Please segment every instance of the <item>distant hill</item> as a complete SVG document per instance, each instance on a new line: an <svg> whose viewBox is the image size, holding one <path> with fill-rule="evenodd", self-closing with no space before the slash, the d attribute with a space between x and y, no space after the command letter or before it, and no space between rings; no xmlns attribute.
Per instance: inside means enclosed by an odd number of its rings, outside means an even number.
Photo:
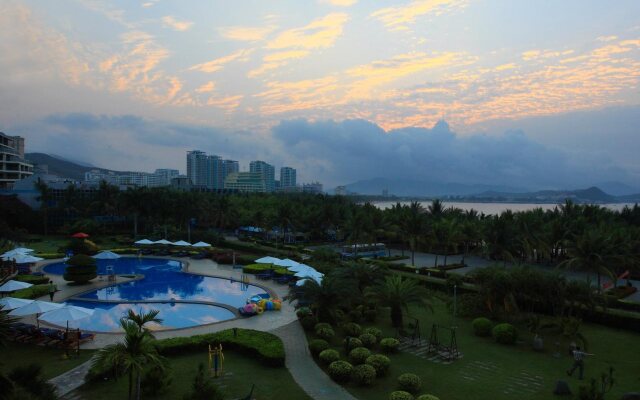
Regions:
<svg viewBox="0 0 640 400"><path fill-rule="evenodd" d="M576 190L548 190L532 192L517 193L490 191L484 192L469 196L469 198L487 201L506 201L529 202L561 202L567 199L571 199L577 202L594 203L612 203L622 201L617 197L606 193L597 187L589 187L591 188Z"/></svg>
<svg viewBox="0 0 640 400"><path fill-rule="evenodd" d="M47 165L49 173L58 176L83 181L85 172L96 170L107 172L112 170L83 165L59 157L43 153L26 153L25 158L35 165Z"/></svg>
<svg viewBox="0 0 640 400"><path fill-rule="evenodd" d="M614 196L621 196L636 195L640 192L640 188L630 186L620 182L603 182L593 185L599 188L605 192Z"/></svg>
<svg viewBox="0 0 640 400"><path fill-rule="evenodd" d="M508 187L497 185L487 185L477 184L471 185L455 183L413 180L399 179L376 178L372 179L359 181L345 185L348 192L351 192L366 195L381 195L383 190L388 190L388 193L397 196L414 196L418 197L427 196L442 196L449 195L462 196L487 191L514 192L523 192L528 189Z"/></svg>

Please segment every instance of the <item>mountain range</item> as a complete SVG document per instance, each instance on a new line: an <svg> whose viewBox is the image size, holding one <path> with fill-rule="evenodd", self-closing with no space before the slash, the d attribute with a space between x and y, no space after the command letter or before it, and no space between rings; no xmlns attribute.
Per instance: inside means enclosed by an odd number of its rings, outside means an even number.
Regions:
<svg viewBox="0 0 640 400"><path fill-rule="evenodd" d="M44 153L26 153L25 158L35 165L42 166L46 165L49 173L55 175L66 178L70 178L76 180L83 181L85 172L96 170L106 173L110 172L121 173L125 172L110 170L93 166L89 164L70 160L57 156Z"/></svg>

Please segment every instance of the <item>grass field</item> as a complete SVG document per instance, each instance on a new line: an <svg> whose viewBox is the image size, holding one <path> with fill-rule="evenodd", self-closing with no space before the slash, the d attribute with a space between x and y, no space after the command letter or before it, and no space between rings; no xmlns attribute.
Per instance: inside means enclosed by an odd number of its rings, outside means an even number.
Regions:
<svg viewBox="0 0 640 400"><path fill-rule="evenodd" d="M573 363L568 353L568 342L563 338L545 337L545 351L540 353L532 350L530 345L532 337L523 327L519 327L520 342L512 347L494 343L491 338L476 337L473 333L470 320L460 318L454 321L445 304L439 300L434 302L434 314L421 309L412 309L410 314L419 319L422 339L428 339L432 323L457 327L456 333L459 350L464 354L463 358L448 365L433 362L406 352L391 355L391 368L388 376L377 380L372 387L358 387L350 383L346 387L353 395L363 400L387 400L391 392L395 390L397 377L407 371L421 376L423 386L421 394L432 394L444 399L504 400L516 398L526 400L540 400L552 398L552 391L557 380L567 380L573 392L577 393L579 385L587 382L592 377L597 377L611 366L615 368L615 378L617 382L607 398L616 399L626 392L637 391L640 387L640 361L635 355L640 353L640 335L592 324L585 324L581 330L590 343L589 352L596 354L585 361L585 380L581 383L576 376L569 378L565 372ZM395 332L390 326L388 313L384 311L375 326L383 330L386 336L394 336ZM341 359L346 359L341 343L343 338L339 328L332 344L335 349L341 351ZM555 340L562 340L562 354L560 358L553 357ZM441 333L440 340L444 341L450 338ZM371 326L363 323L363 327Z"/></svg>
<svg viewBox="0 0 640 400"><path fill-rule="evenodd" d="M253 398L260 400L280 399L311 400L295 382L286 368L274 368L266 367L251 358L229 351L225 351L224 372L230 375L214 380L222 385L227 399L246 397L251 388L252 384L255 384ZM167 392L153 399L181 399L185 393L189 392L198 368L198 363L207 363L207 356L206 351L200 354L193 354L181 356L171 357L170 362L172 373L172 384ZM105 400L122 399L127 397L128 381L124 376L116 381L97 382L86 384L80 389L80 395L84 398L95 400Z"/></svg>
<svg viewBox="0 0 640 400"><path fill-rule="evenodd" d="M67 359L63 358L64 354L64 350L60 349L28 344L9 342L6 348L2 348L0 351L1 356L0 361L0 370L5 372L19 366L25 366L33 363L40 364L43 368L43 378L49 379L59 375L73 368L90 359L94 351L81 351L78 357L73 356Z"/></svg>

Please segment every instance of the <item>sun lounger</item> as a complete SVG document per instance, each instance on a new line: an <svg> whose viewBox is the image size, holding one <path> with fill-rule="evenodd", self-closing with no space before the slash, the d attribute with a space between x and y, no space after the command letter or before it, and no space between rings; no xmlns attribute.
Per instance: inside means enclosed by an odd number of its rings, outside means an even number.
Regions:
<svg viewBox="0 0 640 400"><path fill-rule="evenodd" d="M272 278L272 273L264 273L260 274L256 274L256 277L259 279L264 280L268 280Z"/></svg>

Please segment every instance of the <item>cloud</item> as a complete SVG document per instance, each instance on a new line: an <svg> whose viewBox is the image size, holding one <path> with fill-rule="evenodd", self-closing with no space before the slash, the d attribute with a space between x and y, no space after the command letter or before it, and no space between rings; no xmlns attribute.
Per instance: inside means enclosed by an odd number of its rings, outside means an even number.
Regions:
<svg viewBox="0 0 640 400"><path fill-rule="evenodd" d="M222 36L226 38L231 40L242 41L260 41L265 40L268 35L273 32L276 28L275 26L257 27L252 27L234 26L232 27L220 28L219 31Z"/></svg>
<svg viewBox="0 0 640 400"><path fill-rule="evenodd" d="M214 81L210 81L205 84L199 87L195 90L198 93L206 93L211 92L215 90L216 85Z"/></svg>
<svg viewBox="0 0 640 400"><path fill-rule="evenodd" d="M240 49L226 56L221 57L207 62L195 65L189 68L189 70L199 71L206 73L212 73L221 70L227 64L236 61L244 62L248 61L248 56L255 50L251 49Z"/></svg>
<svg viewBox="0 0 640 400"><path fill-rule="evenodd" d="M250 71L247 76L252 78L263 74L271 70L275 70L284 66L291 60L303 58L308 56L312 53L307 50L291 50L287 51L277 52L268 54L263 57L263 64L259 67Z"/></svg>
<svg viewBox="0 0 640 400"><path fill-rule="evenodd" d="M289 48L310 49L327 48L333 46L336 40L342 35L344 26L349 19L348 15L344 13L332 13L315 20L303 27L287 30L279 34L267 44L266 48L271 49L285 49Z"/></svg>
<svg viewBox="0 0 640 400"><path fill-rule="evenodd" d="M220 108L226 111L226 112L230 112L234 110L239 107L240 103L244 97L243 95L234 95L236 96L216 97L211 97L208 99L206 104L209 106Z"/></svg>
<svg viewBox="0 0 640 400"><path fill-rule="evenodd" d="M166 16L162 18L162 20L165 26L171 28L176 31L186 31L190 29L193 25L193 22L184 21L180 21L175 18L176 17L170 16Z"/></svg>
<svg viewBox="0 0 640 400"><path fill-rule="evenodd" d="M388 30L394 31L409 30L409 25L413 24L417 18L427 15L432 15L437 16L465 7L467 2L466 0L417 0L402 6L382 8L374 12L369 16L382 22Z"/></svg>
<svg viewBox="0 0 640 400"><path fill-rule="evenodd" d="M357 0L319 0L320 3L327 4L334 6L345 7L349 7L357 3Z"/></svg>

